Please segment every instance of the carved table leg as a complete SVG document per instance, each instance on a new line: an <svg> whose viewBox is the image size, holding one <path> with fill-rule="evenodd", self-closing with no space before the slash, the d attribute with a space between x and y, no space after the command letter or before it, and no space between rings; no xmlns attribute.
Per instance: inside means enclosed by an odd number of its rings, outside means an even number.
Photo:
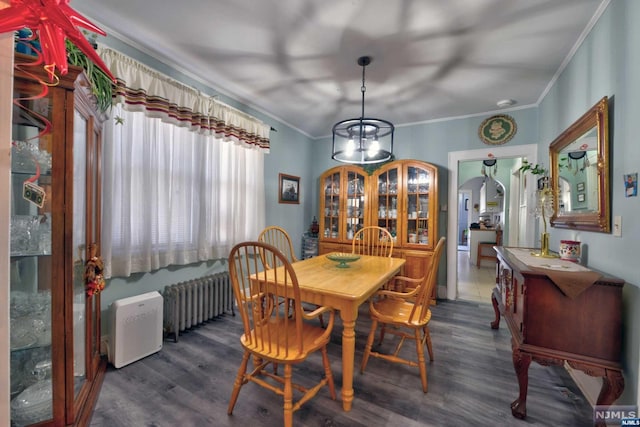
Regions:
<svg viewBox="0 0 640 427"><path fill-rule="evenodd" d="M602 376L603 383L597 400L596 405L601 406L609 406L615 402L622 393L624 389L624 379L620 371L614 371L606 369L603 378ZM606 423L602 420L600 420L594 425L597 427L606 427Z"/></svg>
<svg viewBox="0 0 640 427"><path fill-rule="evenodd" d="M511 403L511 407L512 415L517 418L522 419L526 418L526 402L528 387L528 370L532 359L531 355L522 352L517 348L515 347L515 343L512 341L513 352L512 356L514 366L518 380L519 386L519 397L515 401Z"/></svg>
<svg viewBox="0 0 640 427"><path fill-rule="evenodd" d="M494 293L491 294L491 299L493 307L495 314L495 320L491 322L491 328L493 329L497 329L499 328L500 318L500 313L498 305L498 301Z"/></svg>
<svg viewBox="0 0 640 427"><path fill-rule="evenodd" d="M605 374L602 378L603 382L597 401L597 405L608 406L615 402L622 393L624 389L624 379L620 371L612 370L607 369Z"/></svg>

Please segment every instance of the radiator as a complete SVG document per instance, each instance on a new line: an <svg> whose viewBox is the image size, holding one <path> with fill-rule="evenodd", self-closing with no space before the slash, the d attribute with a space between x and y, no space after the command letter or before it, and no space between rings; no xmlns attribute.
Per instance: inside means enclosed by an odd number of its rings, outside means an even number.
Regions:
<svg viewBox="0 0 640 427"><path fill-rule="evenodd" d="M234 316L234 298L228 271L214 274L171 285L165 287L163 295L165 302L164 330L167 335L173 335L176 343L180 333L190 328L222 315L230 311Z"/></svg>
<svg viewBox="0 0 640 427"><path fill-rule="evenodd" d="M111 329L111 336L109 348L109 360L117 369L161 350L163 342L162 324L163 320L163 297L156 291L114 301L110 307Z"/></svg>

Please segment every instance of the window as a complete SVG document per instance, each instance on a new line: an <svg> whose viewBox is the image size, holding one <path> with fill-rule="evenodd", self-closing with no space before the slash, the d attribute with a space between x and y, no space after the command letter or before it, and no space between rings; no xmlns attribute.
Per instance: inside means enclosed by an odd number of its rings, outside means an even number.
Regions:
<svg viewBox="0 0 640 427"><path fill-rule="evenodd" d="M263 152L201 132L197 132L151 117L140 111L127 111L120 103L112 108L112 119L106 123L104 148L103 199L103 254L106 276L127 276L132 273L150 271L174 264L186 264L212 259L225 258L234 244L240 241L255 239L264 225Z"/></svg>

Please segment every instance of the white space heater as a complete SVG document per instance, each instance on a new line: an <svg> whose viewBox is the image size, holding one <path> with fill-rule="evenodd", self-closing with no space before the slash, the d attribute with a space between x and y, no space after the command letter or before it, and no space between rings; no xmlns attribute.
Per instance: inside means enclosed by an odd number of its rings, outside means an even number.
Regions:
<svg viewBox="0 0 640 427"><path fill-rule="evenodd" d="M161 350L163 342L163 297L156 291L114 301L110 307L111 326L110 331L109 360L117 369Z"/></svg>

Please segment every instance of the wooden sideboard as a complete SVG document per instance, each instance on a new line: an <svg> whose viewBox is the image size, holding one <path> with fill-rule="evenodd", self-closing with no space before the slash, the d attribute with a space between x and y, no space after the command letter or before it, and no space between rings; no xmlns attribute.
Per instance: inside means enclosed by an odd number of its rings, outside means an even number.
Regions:
<svg viewBox="0 0 640 427"><path fill-rule="evenodd" d="M610 406L622 393L625 386L620 362L621 356L622 322L621 317L623 280L604 276L571 299L553 282L544 269L532 267L525 262L529 249L497 247L496 285L492 295L495 318L490 327L497 330L502 314L512 336L513 362L519 385L519 396L511 405L512 416L522 419L526 418L526 404L528 381L528 369L532 360L542 365L562 365L565 361L573 368L595 377L602 377L603 383L596 405ZM551 276L554 268L560 268L567 261L548 260Z"/></svg>

